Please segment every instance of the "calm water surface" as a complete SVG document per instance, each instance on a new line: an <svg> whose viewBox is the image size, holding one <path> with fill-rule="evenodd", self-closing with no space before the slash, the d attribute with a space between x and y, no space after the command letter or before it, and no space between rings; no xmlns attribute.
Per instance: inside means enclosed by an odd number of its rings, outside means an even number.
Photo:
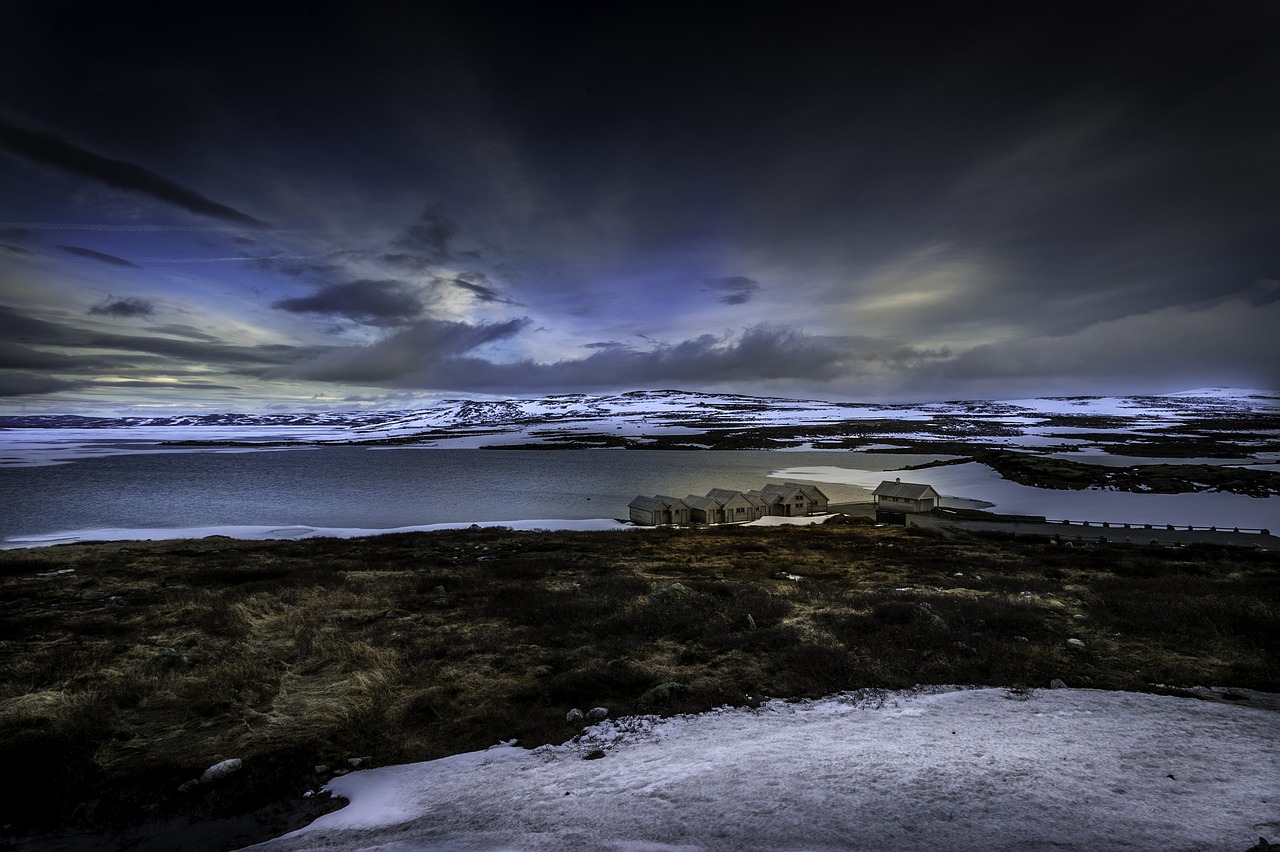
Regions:
<svg viewBox="0 0 1280 852"><path fill-rule="evenodd" d="M773 471L792 466L833 465L871 469L897 468L930 457L860 453L754 451L644 451L580 450L522 451L328 447L309 450L235 453L199 452L108 456L52 466L0 468L0 537L107 528L173 528L221 525L300 525L330 527L387 528L418 524L529 519L626 518L628 502L638 494L702 494L712 487L759 488ZM870 499L863 488L822 484L822 488L834 502Z"/></svg>

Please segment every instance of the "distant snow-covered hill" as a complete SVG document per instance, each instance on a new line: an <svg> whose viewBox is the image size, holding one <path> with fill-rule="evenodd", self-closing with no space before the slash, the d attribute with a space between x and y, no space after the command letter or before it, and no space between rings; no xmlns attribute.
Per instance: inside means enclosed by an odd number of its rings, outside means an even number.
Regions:
<svg viewBox="0 0 1280 852"><path fill-rule="evenodd" d="M68 415L0 415L0 428L115 429L137 427L281 427L322 426L350 429L351 439L400 438L459 430L488 429L523 429L533 426L607 427L627 431L626 426L724 428L799 426L870 420L894 420L924 423L965 418L975 422L1026 423L1060 418L1115 417L1130 421L1168 422L1253 414L1280 413L1280 391L1227 388L1205 388L1153 396L1086 396L896 404L819 401L668 390L635 391L605 395L571 394L501 400L443 399L418 410L389 412L229 413L157 416L95 417Z"/></svg>

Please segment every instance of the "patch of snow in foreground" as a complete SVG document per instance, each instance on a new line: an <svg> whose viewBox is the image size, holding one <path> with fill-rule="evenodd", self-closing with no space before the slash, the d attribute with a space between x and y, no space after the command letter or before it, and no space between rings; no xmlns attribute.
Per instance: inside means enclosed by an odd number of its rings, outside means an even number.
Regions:
<svg viewBox="0 0 1280 852"><path fill-rule="evenodd" d="M739 525L743 526L769 526L792 525L810 525L822 523L832 516L828 513L814 515L789 517L781 516L768 516Z"/></svg>
<svg viewBox="0 0 1280 852"><path fill-rule="evenodd" d="M381 529L313 527L308 526L216 526L163 529L133 529L121 528L69 531L42 535L14 537L0 541L0 550L88 541L196 539L217 535L246 540L302 539L321 537L350 538L385 534L460 529L472 527L472 522L454 522ZM517 530L571 531L626 530L641 528L612 519L548 519L476 522L475 527L502 527Z"/></svg>
<svg viewBox="0 0 1280 852"><path fill-rule="evenodd" d="M942 688L912 693L855 693L796 703L773 700L756 710L724 708L695 716L625 718L594 725L577 741L528 751L509 745L428 762L361 771L332 780L327 788L351 804L256 850L652 850L864 850L1189 849L1241 852L1262 837L1280 838L1280 712L1187 698L1074 689L1042 690L1022 698L997 689L958 690ZM595 748L605 751L602 759L583 760Z"/></svg>

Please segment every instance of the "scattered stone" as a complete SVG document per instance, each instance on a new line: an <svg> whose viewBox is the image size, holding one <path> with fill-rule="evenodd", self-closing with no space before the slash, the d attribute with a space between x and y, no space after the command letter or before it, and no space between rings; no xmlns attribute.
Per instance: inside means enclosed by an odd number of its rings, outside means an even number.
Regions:
<svg viewBox="0 0 1280 852"><path fill-rule="evenodd" d="M1050 681L1049 688L1054 689L1063 689L1068 688L1066 683L1061 679L1055 678Z"/></svg>
<svg viewBox="0 0 1280 852"><path fill-rule="evenodd" d="M668 703L673 696L688 689L685 685L677 682L665 682L650 689L637 699L637 706L642 709L646 709Z"/></svg>
<svg viewBox="0 0 1280 852"><path fill-rule="evenodd" d="M220 762L208 767L200 777L199 783L206 784L222 778L239 771L243 765L241 760L237 758L231 758Z"/></svg>
<svg viewBox="0 0 1280 852"><path fill-rule="evenodd" d="M71 568L64 568L51 571L38 573L36 576L44 578L49 578L71 574L75 573L75 569Z"/></svg>
<svg viewBox="0 0 1280 852"><path fill-rule="evenodd" d="M565 721L570 724L582 722L585 718L584 712L577 708L573 708L566 713Z"/></svg>
<svg viewBox="0 0 1280 852"><path fill-rule="evenodd" d="M605 757L605 752L601 749L595 749L583 755L583 760L595 760Z"/></svg>
<svg viewBox="0 0 1280 852"><path fill-rule="evenodd" d="M178 791L182 793L186 793L198 786L201 783L200 779L191 779L178 786Z"/></svg>
<svg viewBox="0 0 1280 852"><path fill-rule="evenodd" d="M348 758L346 762L349 767L356 768L362 766L372 760L372 756L364 756L362 757L356 757Z"/></svg>
<svg viewBox="0 0 1280 852"><path fill-rule="evenodd" d="M1085 643L1081 640L1077 638L1070 638L1066 641L1068 645L1079 648L1085 648Z"/></svg>
<svg viewBox="0 0 1280 852"><path fill-rule="evenodd" d="M314 772L317 774L324 774L328 772L330 768L327 764L320 764L314 766Z"/></svg>
<svg viewBox="0 0 1280 852"><path fill-rule="evenodd" d="M433 592L434 594L442 596L446 594L446 588L442 585L438 585L434 587Z"/></svg>
<svg viewBox="0 0 1280 852"><path fill-rule="evenodd" d="M80 596L81 599L87 601L102 601L107 599L110 597L108 593L96 590L89 590L84 592Z"/></svg>
<svg viewBox="0 0 1280 852"><path fill-rule="evenodd" d="M753 630L757 628L757 625L752 615L749 612L747 615L747 620L749 628Z"/></svg>
<svg viewBox="0 0 1280 852"><path fill-rule="evenodd" d="M609 712L607 708L603 707L595 707L587 712L586 717L588 721L596 722L605 720L608 716Z"/></svg>

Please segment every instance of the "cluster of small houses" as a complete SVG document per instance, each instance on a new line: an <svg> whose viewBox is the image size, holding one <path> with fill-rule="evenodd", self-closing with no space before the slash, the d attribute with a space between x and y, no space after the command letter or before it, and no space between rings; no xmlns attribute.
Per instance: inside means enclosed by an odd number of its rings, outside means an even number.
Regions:
<svg viewBox="0 0 1280 852"><path fill-rule="evenodd" d="M638 496L628 504L631 521L639 525L669 525L745 523L770 516L795 517L827 513L829 505L829 498L817 486L794 483L774 484L770 483L757 490L741 491L714 487L704 496L689 495L683 498L660 495L650 497ZM872 493L877 512L900 513L928 512L937 506L939 495L931 486L883 481Z"/></svg>

